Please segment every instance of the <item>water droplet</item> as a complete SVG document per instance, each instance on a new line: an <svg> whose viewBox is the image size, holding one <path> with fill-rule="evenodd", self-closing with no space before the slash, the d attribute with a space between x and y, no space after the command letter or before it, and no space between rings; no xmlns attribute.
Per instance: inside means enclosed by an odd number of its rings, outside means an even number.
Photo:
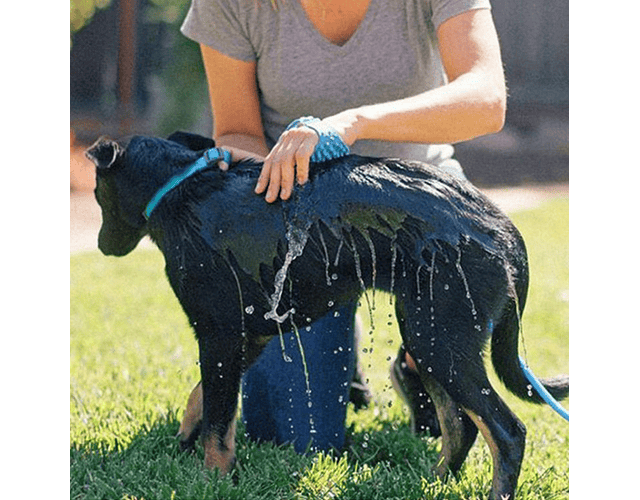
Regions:
<svg viewBox="0 0 640 500"><path fill-rule="evenodd" d="M449 285L447 284L444 285L444 290L447 291L449 290Z"/></svg>
<svg viewBox="0 0 640 500"><path fill-rule="evenodd" d="M327 302L328 307L333 307L334 303L333 301L328 301L328 304Z"/></svg>
<svg viewBox="0 0 640 500"><path fill-rule="evenodd" d="M254 310L254 306L252 305L250 305L245 308L245 310L246 314L250 314L249 315L253 314Z"/></svg>

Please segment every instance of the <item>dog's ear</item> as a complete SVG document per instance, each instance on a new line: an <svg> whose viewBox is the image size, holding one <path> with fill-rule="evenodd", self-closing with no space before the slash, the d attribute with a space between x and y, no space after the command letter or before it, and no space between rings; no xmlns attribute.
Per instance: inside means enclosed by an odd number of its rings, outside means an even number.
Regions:
<svg viewBox="0 0 640 500"><path fill-rule="evenodd" d="M106 169L112 166L121 151L121 148L118 143L107 138L101 137L85 152L85 156L95 164L97 169Z"/></svg>
<svg viewBox="0 0 640 500"><path fill-rule="evenodd" d="M196 134L180 131L176 131L170 135L167 139L168 140L182 145L193 151L199 151L216 147L213 139Z"/></svg>

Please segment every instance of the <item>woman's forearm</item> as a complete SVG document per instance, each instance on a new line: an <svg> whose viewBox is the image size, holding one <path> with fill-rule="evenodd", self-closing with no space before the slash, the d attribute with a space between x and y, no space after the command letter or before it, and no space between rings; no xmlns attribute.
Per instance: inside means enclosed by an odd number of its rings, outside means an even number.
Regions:
<svg viewBox="0 0 640 500"><path fill-rule="evenodd" d="M345 142L352 145L356 140L371 139L395 142L408 142L437 144L444 143L456 143L501 130L504 124L506 105L506 91L503 85L493 83L481 74L467 73L445 86L411 97L396 101L372 105L345 111L326 120L338 130L344 132Z"/></svg>
<svg viewBox="0 0 640 500"><path fill-rule="evenodd" d="M217 146L231 149L235 160L250 156L259 160L263 160L265 156L270 152L263 137L259 137L246 134L239 133L233 134L216 135L214 138Z"/></svg>

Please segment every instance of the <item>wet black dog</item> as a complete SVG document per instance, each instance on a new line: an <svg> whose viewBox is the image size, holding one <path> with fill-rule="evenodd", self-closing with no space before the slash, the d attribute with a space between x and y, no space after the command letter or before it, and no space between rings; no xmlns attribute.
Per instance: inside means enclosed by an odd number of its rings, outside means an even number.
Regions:
<svg viewBox="0 0 640 500"><path fill-rule="evenodd" d="M201 159L213 141L181 132L166 140L136 136L123 145L100 139L86 154L97 164L96 197L102 209L103 220L98 247L107 255L124 255L133 250L141 238L148 233L165 256L167 277L194 329L199 343L202 387L193 393L188 408L203 408L200 426L189 425L189 432L201 431L205 450L205 466L228 472L233 465L236 408L242 373L259 354L267 339L278 333L279 322L287 329L299 318L321 318L334 306L350 301L368 289L383 289L395 295L396 312L404 345L415 361L422 381L435 405L444 440L436 471L440 476L459 470L480 429L491 450L494 465L492 497L513 499L524 451L525 428L490 385L483 362L483 352L490 337L493 366L507 388L521 398L537 403L543 402L530 388L517 359L519 324L527 293L528 271L525 246L516 228L489 200L471 186L422 163L351 156L312 166L309 183L297 188L291 200L269 204L253 192L261 165L243 162L222 173L214 162L178 183L161 198L147 219L143 214L148 203L166 183ZM556 399L568 395L568 378L544 382Z"/></svg>

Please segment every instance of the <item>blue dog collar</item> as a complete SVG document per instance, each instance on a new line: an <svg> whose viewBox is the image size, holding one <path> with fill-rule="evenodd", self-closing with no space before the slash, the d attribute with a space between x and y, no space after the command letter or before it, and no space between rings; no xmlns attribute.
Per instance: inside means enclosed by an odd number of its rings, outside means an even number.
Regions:
<svg viewBox="0 0 640 500"><path fill-rule="evenodd" d="M321 162L337 158L348 155L350 151L349 147L345 144L338 132L332 127L324 123L318 118L309 116L302 117L291 122L285 130L289 130L302 125L306 126L314 130L318 135L319 141L315 148L310 160L314 162Z"/></svg>
<svg viewBox="0 0 640 500"><path fill-rule="evenodd" d="M144 217L148 220L151 214L165 195L185 180L194 174L208 167L213 163L217 163L221 160L230 165L232 160L231 152L218 148L213 148L205 151L204 155L183 172L174 176L159 190L156 193L146 207L143 213Z"/></svg>

